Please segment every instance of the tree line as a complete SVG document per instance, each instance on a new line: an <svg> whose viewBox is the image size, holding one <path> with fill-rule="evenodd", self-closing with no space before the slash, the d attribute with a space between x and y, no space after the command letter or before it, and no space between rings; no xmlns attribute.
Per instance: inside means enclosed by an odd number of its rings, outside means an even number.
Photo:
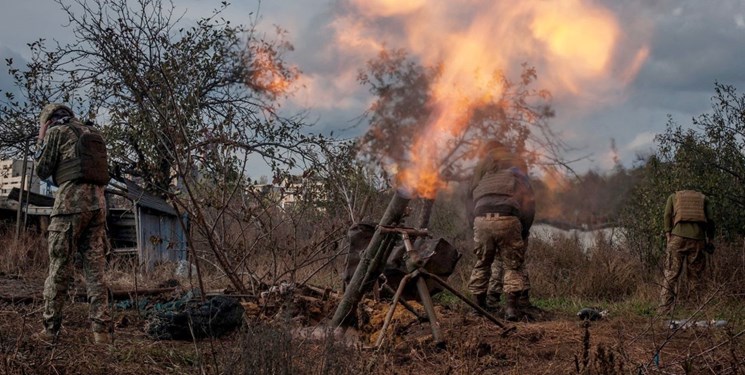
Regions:
<svg viewBox="0 0 745 375"><path fill-rule="evenodd" d="M190 215L199 255L224 271L239 291L256 278L277 278L339 252L323 242L339 240L350 223L376 216L381 204L381 191L393 184L385 166L406 163L405 156L420 128L438 109L430 104L431 83L439 78L441 66L423 66L404 51L383 51L360 70L359 83L369 89L375 100L365 114L370 129L358 139L340 139L315 133L302 114L282 115L280 100L302 72L284 59L293 48L280 28L271 38L257 31L258 14L246 25L235 25L223 17L230 5L224 2L208 16L187 23L170 2L161 0L113 1L55 0L74 37L66 44L39 39L28 44L30 60L23 64L9 59L5 62L16 87L0 96L0 154L4 158L24 156L36 139L38 111L48 102L67 102L82 118L93 120L108 138L113 175L137 178L147 190L169 200L179 211ZM692 126L680 126L670 119L666 131L656 138L657 150L629 169L619 165L608 173L590 171L571 179L535 181L539 220L595 225L618 224L628 228L630 244L642 256L652 259L661 232L662 208L668 194L680 188L695 188L712 197L721 238L730 239L743 235L743 218L738 213L745 203L743 154L745 125L745 99L734 87L716 83L711 111L694 119ZM552 175L567 169L560 155L567 147L551 129L550 93L535 87L540 81L535 69L526 64L516 80L496 71L490 84L499 95L475 109L461 135L449 141L438 164L442 176L452 181L464 181L484 139L498 134L525 154L528 164L537 165L539 155L530 151L528 144L538 145ZM285 181L290 174L303 173L305 180L322 185L321 201L287 210L251 189L250 160L263 160L271 169L273 182ZM258 258L271 246L278 253L293 254L294 260L264 274L257 271ZM302 221L310 217L328 227L318 231Z"/></svg>

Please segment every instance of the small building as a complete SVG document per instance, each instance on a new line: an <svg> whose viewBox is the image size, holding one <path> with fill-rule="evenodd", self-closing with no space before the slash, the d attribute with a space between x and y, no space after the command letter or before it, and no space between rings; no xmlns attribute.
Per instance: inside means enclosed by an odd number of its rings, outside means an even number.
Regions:
<svg viewBox="0 0 745 375"><path fill-rule="evenodd" d="M189 223L186 215L179 216L176 210L164 200L145 191L131 180L125 180L124 185L116 183L110 184L107 192L124 198L130 204L110 204L108 220L109 234L113 254L136 254L140 264L146 270L151 270L156 264L186 260L187 254L187 232ZM109 199L110 203L115 199Z"/></svg>
<svg viewBox="0 0 745 375"><path fill-rule="evenodd" d="M107 221L109 241L111 246L110 256L137 256L138 264L146 271L151 271L156 264L185 260L187 256L187 232L189 223L186 215L179 216L175 209L164 200L145 191L131 180L113 181L106 188L107 202L109 207ZM38 223L38 229L42 232L46 231L53 204L55 198L32 193L28 199L28 205L23 206L32 223ZM14 201L16 210L20 190L16 188L9 195L8 199Z"/></svg>

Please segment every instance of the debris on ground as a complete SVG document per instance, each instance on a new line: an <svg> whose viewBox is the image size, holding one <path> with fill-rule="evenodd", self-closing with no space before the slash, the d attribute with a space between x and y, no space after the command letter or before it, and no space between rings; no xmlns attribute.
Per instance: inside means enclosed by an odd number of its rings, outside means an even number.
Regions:
<svg viewBox="0 0 745 375"><path fill-rule="evenodd" d="M679 320L669 320L668 325L669 329L674 330L684 330L694 328L722 328L728 326L728 321L724 320L700 320L696 321L692 319L683 319Z"/></svg>
<svg viewBox="0 0 745 375"><path fill-rule="evenodd" d="M214 296L202 303L188 302L184 304L175 303L171 305L173 310L158 311L154 312L148 317L145 330L152 338L164 340L185 340L200 339L208 337L220 337L240 327L243 322L245 310L236 299L225 296Z"/></svg>
<svg viewBox="0 0 745 375"><path fill-rule="evenodd" d="M597 308L583 308L576 314L579 319L585 321L596 321L605 318L608 314L608 310L601 310Z"/></svg>

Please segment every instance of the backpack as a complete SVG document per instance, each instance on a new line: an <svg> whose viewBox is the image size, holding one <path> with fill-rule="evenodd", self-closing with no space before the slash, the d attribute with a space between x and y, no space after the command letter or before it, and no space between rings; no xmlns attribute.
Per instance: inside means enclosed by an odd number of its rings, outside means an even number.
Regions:
<svg viewBox="0 0 745 375"><path fill-rule="evenodd" d="M78 138L75 145L75 157L61 162L54 176L54 181L58 186L67 181L74 181L99 185L107 185L110 179L108 171L108 160L105 140L97 130L91 128L88 132L83 132L77 124L70 123L66 124L71 128Z"/></svg>

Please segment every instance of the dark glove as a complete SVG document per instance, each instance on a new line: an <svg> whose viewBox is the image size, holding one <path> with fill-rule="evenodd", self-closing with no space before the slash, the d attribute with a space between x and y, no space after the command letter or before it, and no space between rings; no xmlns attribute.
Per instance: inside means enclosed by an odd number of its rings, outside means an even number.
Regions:
<svg viewBox="0 0 745 375"><path fill-rule="evenodd" d="M521 236L523 240L526 240L530 235L530 231L529 229L527 230L523 229L521 233Z"/></svg>
<svg viewBox="0 0 745 375"><path fill-rule="evenodd" d="M713 254L715 250L715 245L711 242L707 242L704 247L704 251L709 254Z"/></svg>

